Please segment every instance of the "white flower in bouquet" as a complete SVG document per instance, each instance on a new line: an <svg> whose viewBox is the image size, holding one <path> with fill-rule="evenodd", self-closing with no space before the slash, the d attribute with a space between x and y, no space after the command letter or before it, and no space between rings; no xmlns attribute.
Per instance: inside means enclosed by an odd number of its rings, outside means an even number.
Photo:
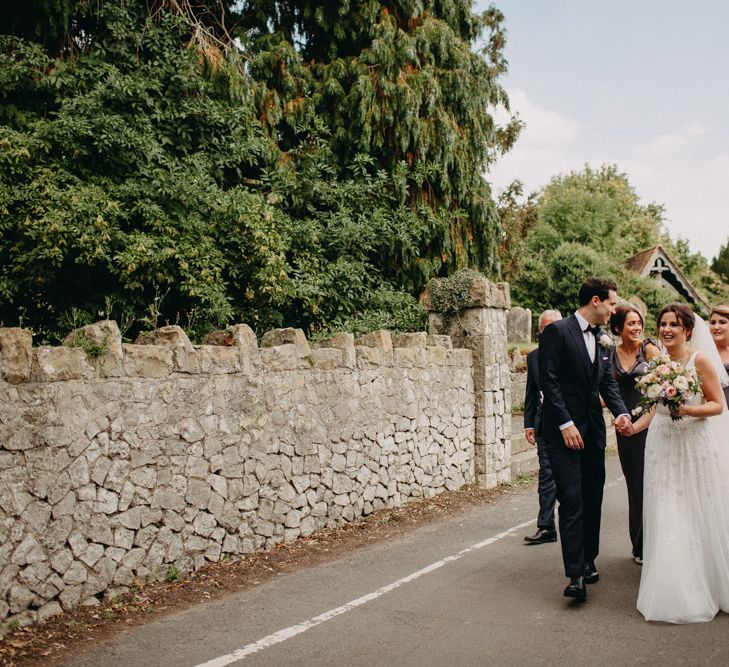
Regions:
<svg viewBox="0 0 729 667"><path fill-rule="evenodd" d="M684 376L679 376L674 379L673 386L679 391L684 392L689 389L689 383L688 379Z"/></svg>
<svg viewBox="0 0 729 667"><path fill-rule="evenodd" d="M657 384L650 384L646 390L646 395L651 399L655 399L659 397L661 393L662 389L661 385Z"/></svg>

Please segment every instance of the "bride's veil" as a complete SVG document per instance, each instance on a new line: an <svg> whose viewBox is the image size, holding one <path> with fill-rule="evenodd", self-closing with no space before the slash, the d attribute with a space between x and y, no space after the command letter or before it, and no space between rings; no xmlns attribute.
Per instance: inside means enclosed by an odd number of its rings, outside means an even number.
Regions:
<svg viewBox="0 0 729 667"><path fill-rule="evenodd" d="M692 351L698 352L708 358L718 375L722 387L729 385L729 377L717 349L707 323L696 314L693 332L689 344ZM707 422L713 433L715 440L720 444L719 455L723 457L727 472L729 473L729 420L729 409L722 394L721 398L724 408L722 414L707 418Z"/></svg>
<svg viewBox="0 0 729 667"><path fill-rule="evenodd" d="M695 314L695 322L693 332L689 344L691 350L700 353L708 358L718 375L722 387L729 386L729 374L727 373L715 344L708 325L701 317Z"/></svg>

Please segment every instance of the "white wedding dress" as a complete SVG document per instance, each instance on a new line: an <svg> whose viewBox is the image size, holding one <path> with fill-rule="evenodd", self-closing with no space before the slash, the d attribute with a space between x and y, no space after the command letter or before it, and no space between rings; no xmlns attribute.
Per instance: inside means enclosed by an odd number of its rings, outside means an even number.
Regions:
<svg viewBox="0 0 729 667"><path fill-rule="evenodd" d="M685 623L709 621L721 610L729 613L729 450L729 433L719 438L714 418L686 418L673 422L667 408L659 406L648 431L645 453L643 530L644 534L644 558L637 607L646 620ZM694 367L696 352L689 359L686 367ZM703 397L697 397L688 403L700 404Z"/></svg>

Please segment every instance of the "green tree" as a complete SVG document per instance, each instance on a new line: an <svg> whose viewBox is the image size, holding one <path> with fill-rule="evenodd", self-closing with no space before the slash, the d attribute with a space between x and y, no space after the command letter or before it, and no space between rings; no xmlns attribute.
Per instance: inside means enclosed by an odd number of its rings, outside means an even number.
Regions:
<svg viewBox="0 0 729 667"><path fill-rule="evenodd" d="M726 243L721 246L716 256L711 263L711 269L727 283L729 283L729 238Z"/></svg>
<svg viewBox="0 0 729 667"><path fill-rule="evenodd" d="M471 0L433 1L362 0L333 3L310 1L249 0L243 3L243 23L253 58L249 66L253 77L263 84L257 101L259 117L280 137L283 148L296 139L302 122L310 115L320 117L331 133L331 145L339 172L345 174L359 154L372 158L369 168L392 174L399 201L416 211L426 224L410 254L387 253L380 258L386 276L412 290L420 289L430 276L470 264L490 272L497 270L499 231L498 215L484 173L500 152L508 150L521 128L517 119L500 128L490 113L498 106L508 107L508 98L498 79L505 72L503 16L493 7L482 15L473 14ZM477 52L473 48L485 32L485 46Z"/></svg>
<svg viewBox="0 0 729 667"><path fill-rule="evenodd" d="M653 245L658 241L662 228L663 207L655 204L641 205L638 197L625 174L620 172L615 165L605 165L596 170L587 166L581 171L553 178L544 190L539 200L537 224L529 244L532 251L548 252L565 242L574 242L586 245L599 252L605 252L620 260L624 260L637 252Z"/></svg>
<svg viewBox="0 0 729 667"><path fill-rule="evenodd" d="M498 207L502 232L499 250L500 276L502 280L511 282L517 278L527 257L526 251L529 236L538 221L537 193L532 193L525 197L523 193L523 184L519 181L513 181L500 195L498 201Z"/></svg>
<svg viewBox="0 0 729 667"><path fill-rule="evenodd" d="M625 269L624 262L632 255L655 244L662 239L662 207L656 204L642 205L627 178L613 166L605 166L597 170L587 167L580 171L553 178L535 200L528 200L520 206L507 206L502 221L507 234L516 239L511 245L512 257L510 277L514 301L537 312L549 308L558 308L564 313L572 312L577 306L577 288L584 279L592 275L608 275L617 281L622 297L639 296L653 313L675 297L649 279L643 279Z"/></svg>
<svg viewBox="0 0 729 667"><path fill-rule="evenodd" d="M504 72L502 16L495 10L474 16L470 2L360 3L195 2L34 0L11 15L0 44L0 320L8 325L23 320L48 340L99 314L136 320L130 331L176 320L198 333L237 319L261 329L284 322L321 333L339 325L361 330L380 322L397 329L422 326L424 314L415 297L429 276L469 262L486 270L497 265L498 220L483 169L516 138L518 120L497 128L489 111L509 102L497 79ZM243 53L231 38L239 17ZM487 45L477 54L471 48L485 31Z"/></svg>

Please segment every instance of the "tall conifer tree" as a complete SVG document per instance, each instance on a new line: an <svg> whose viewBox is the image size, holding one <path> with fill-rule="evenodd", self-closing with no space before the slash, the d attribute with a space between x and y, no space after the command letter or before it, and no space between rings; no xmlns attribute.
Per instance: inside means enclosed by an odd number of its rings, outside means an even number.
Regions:
<svg viewBox="0 0 729 667"><path fill-rule="evenodd" d="M469 265L488 271L496 271L500 233L497 213L485 173L496 157L512 145L521 125L515 120L499 128L492 114L497 107L508 107L508 98L498 79L505 72L503 15L493 7L481 15L474 14L471 0L346 0L339 2L247 0L242 11L254 58L250 71L266 86L259 100L259 114L284 140L295 137L304 117L315 114L329 130L339 169L345 175L362 155L370 157L373 168L396 174L404 201L430 219L429 232L423 236L415 258L404 266L399 256L384 258L398 279L403 269L410 272L413 289L431 274Z"/></svg>

